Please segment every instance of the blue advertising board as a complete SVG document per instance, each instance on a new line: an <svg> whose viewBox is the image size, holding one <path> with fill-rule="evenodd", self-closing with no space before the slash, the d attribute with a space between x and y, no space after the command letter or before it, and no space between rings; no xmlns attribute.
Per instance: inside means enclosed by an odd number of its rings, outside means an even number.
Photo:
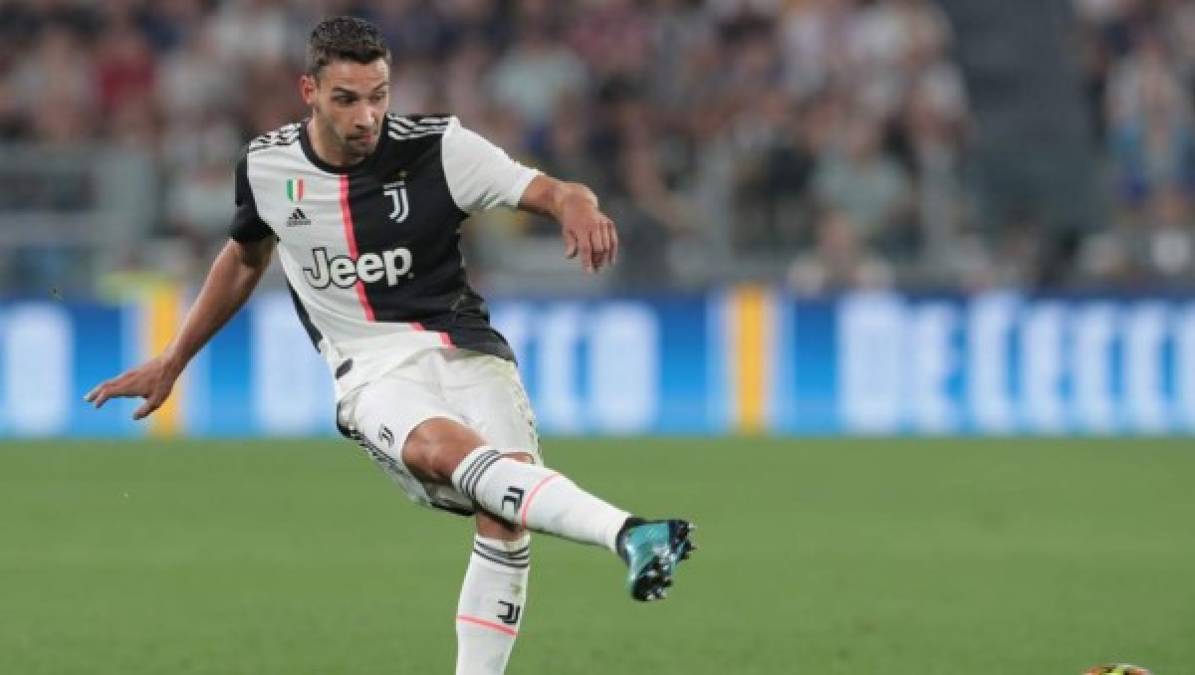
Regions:
<svg viewBox="0 0 1195 675"><path fill-rule="evenodd" d="M499 298L491 303L494 321L512 344L544 434L717 434L739 432L787 434L1190 434L1195 431L1195 299L1164 297L1032 297L1008 292L948 298L870 292L827 299L796 299L768 289L746 287L704 294L593 299ZM277 435L333 434L331 379L300 326L285 293L261 293L201 353L177 387L172 407L145 424L129 420L135 402L119 402L95 412L81 398L93 385L154 353L174 324L154 333L145 328L162 322L162 303L103 304L13 300L0 304L0 436ZM164 314L176 324L179 311Z"/></svg>
<svg viewBox="0 0 1195 675"><path fill-rule="evenodd" d="M824 432L956 434L1166 434L1195 432L1195 301L1159 298L1030 298L1011 293L995 293L966 298L912 298L889 294L850 295L831 302L787 302L781 332L789 336L780 352L796 364L787 378L776 385L776 409L787 411L774 419L773 429L782 433Z"/></svg>

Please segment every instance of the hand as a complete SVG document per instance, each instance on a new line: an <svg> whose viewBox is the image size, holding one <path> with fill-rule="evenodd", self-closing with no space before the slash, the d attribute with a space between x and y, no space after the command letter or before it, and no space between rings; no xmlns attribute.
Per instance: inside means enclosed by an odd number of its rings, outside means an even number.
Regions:
<svg viewBox="0 0 1195 675"><path fill-rule="evenodd" d="M583 268L588 272L597 273L604 265L616 263L618 247L618 237L614 222L605 214L601 212L592 198L579 196L566 203L559 218L565 243L565 257L571 259L579 255Z"/></svg>
<svg viewBox="0 0 1195 675"><path fill-rule="evenodd" d="M170 360L163 356L159 356L114 378L99 384L84 397L85 402L93 403L97 409L110 399L117 398L141 397L146 400L133 414L133 420L140 420L153 413L166 401L181 370L171 364Z"/></svg>

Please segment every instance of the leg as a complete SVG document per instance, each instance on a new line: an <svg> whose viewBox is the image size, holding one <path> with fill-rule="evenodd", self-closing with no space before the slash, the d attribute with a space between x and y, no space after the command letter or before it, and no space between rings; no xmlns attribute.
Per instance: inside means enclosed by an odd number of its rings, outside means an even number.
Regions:
<svg viewBox="0 0 1195 675"><path fill-rule="evenodd" d="M530 562L529 537L526 530L479 510L476 514L476 535L459 596L456 617L457 648L456 675L500 675L504 672L516 641L524 611ZM408 435L402 449L403 465L420 480L430 483L449 484L452 472L470 449L485 445L478 434L462 424L446 418L431 418L417 425ZM522 462L532 462L533 456L523 453L513 453L510 458Z"/></svg>
<svg viewBox="0 0 1195 675"><path fill-rule="evenodd" d="M585 543L603 546L612 551L617 551L617 539L630 514L614 507L583 490L562 475L531 463L531 456L525 453L501 454L486 445L481 437L463 424L444 418L427 419L414 428L408 436L402 450L403 464L420 480L438 484L450 484L491 516L508 524Z"/></svg>
<svg viewBox="0 0 1195 675"><path fill-rule="evenodd" d="M530 558L528 528L614 549L631 565L632 594L642 600L636 579L644 578L643 571L657 573L642 561L660 559L659 539L645 536L641 527L626 528L629 515L577 488L571 481L538 465L538 441L530 408L514 367L491 357L458 361L454 372L444 360L426 360L385 377L342 401L337 421L417 503L477 515L477 532L458 604L456 628L458 636L457 675L501 675L508 661L523 617ZM485 444L482 433L506 451L500 454ZM645 557L635 551L655 551Z"/></svg>
<svg viewBox="0 0 1195 675"><path fill-rule="evenodd" d="M425 421L412 430L403 449L403 463L421 480L436 483L449 483L496 521L585 543L603 546L618 554L629 566L628 588L636 600L650 600L663 598L677 564L688 557L693 548L689 538L691 524L682 520L645 522L582 490L562 475L531 463L531 457L523 452L505 456L485 445L477 434L463 425L448 419L436 418Z"/></svg>
<svg viewBox="0 0 1195 675"><path fill-rule="evenodd" d="M524 611L529 570L529 537L525 530L508 524L483 512L477 512L477 533L459 598L456 619L457 647L456 675L501 675L505 670L518 635Z"/></svg>

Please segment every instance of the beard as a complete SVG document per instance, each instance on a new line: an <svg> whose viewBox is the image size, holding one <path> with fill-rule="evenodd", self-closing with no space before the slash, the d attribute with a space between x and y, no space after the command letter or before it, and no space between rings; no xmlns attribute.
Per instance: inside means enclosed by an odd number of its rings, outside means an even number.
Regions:
<svg viewBox="0 0 1195 675"><path fill-rule="evenodd" d="M342 155L340 161L349 164L357 163L372 154L380 142L381 121L374 130L364 131L356 125L348 125L347 129L340 128L335 119L329 115L325 115L318 105L314 105L312 124L319 127L321 137Z"/></svg>
<svg viewBox="0 0 1195 675"><path fill-rule="evenodd" d="M372 153L377 146L380 136L376 131L364 134L357 133L343 138L343 146L346 152L355 156L363 157Z"/></svg>
<svg viewBox="0 0 1195 675"><path fill-rule="evenodd" d="M362 132L359 127L351 127L346 133L337 135L346 154L360 158L370 155L376 148L380 139L381 125L380 122L377 128Z"/></svg>

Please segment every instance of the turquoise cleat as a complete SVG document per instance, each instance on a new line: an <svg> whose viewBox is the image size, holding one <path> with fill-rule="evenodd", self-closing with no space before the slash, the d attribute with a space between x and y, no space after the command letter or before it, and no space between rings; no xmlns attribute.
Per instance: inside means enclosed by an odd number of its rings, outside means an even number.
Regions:
<svg viewBox="0 0 1195 675"><path fill-rule="evenodd" d="M629 566L628 587L634 600L647 601L666 598L666 588L672 586L674 569L683 560L687 559L695 548L688 535L695 527L685 520L674 519L670 520L630 523L619 537L618 548L620 555Z"/></svg>

